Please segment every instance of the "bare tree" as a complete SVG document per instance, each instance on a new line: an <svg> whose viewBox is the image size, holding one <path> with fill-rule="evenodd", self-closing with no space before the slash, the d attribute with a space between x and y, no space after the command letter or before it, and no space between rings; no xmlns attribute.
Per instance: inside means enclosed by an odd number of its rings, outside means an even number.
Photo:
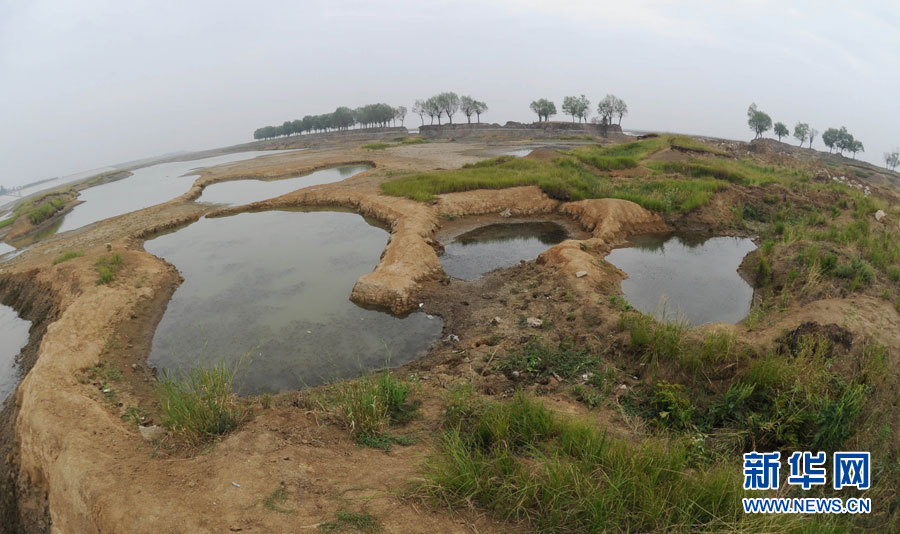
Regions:
<svg viewBox="0 0 900 534"><path fill-rule="evenodd" d="M618 124L620 127L623 116L628 113L628 107L625 101L617 97L613 96L614 100L613 105L613 109L614 113L618 116Z"/></svg>
<svg viewBox="0 0 900 534"><path fill-rule="evenodd" d="M476 114L477 106L477 101L470 96L465 95L460 97L460 101L459 108L462 113L466 116L468 124L471 124L471 116Z"/></svg>
<svg viewBox="0 0 900 534"><path fill-rule="evenodd" d="M415 100L414 104L412 108L412 112L420 117L421 125L424 126L424 117L427 113L425 110L425 106L423 101L419 100Z"/></svg>
<svg viewBox="0 0 900 534"><path fill-rule="evenodd" d="M476 101L475 112L477 116L477 120L480 125L480 115L488 111L488 107L486 103L482 101Z"/></svg>

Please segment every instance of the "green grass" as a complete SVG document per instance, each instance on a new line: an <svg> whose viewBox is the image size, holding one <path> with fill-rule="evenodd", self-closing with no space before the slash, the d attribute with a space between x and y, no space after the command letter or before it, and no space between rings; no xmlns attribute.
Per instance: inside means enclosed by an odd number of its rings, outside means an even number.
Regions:
<svg viewBox="0 0 900 534"><path fill-rule="evenodd" d="M391 146L390 144L381 142L373 142L362 146L363 149L370 150L382 150L387 148Z"/></svg>
<svg viewBox="0 0 900 534"><path fill-rule="evenodd" d="M33 225L37 225L53 216L65 206L67 200L57 197L53 197L39 203L27 211L27 216Z"/></svg>
<svg viewBox="0 0 900 534"><path fill-rule="evenodd" d="M528 373L535 377L552 376L557 376L563 379L568 379L596 369L600 362L588 349L563 343L552 345L533 338L528 344L511 352L500 364L498 368L503 371L518 371Z"/></svg>
<svg viewBox="0 0 900 534"><path fill-rule="evenodd" d="M757 164L748 159L741 160L722 158L694 158L687 162L652 162L647 165L658 172L671 173L676 173L689 177L708 177L736 184L762 186L773 183L789 184L809 178L809 174L804 170L779 166L765 166Z"/></svg>
<svg viewBox="0 0 900 534"><path fill-rule="evenodd" d="M718 148L708 145L688 136L680 135L673 135L668 137L669 144L674 148L683 148L695 151L705 152L710 154L723 156L727 155L727 152Z"/></svg>
<svg viewBox="0 0 900 534"><path fill-rule="evenodd" d="M237 370L221 364L208 368L193 369L178 377L166 377L158 382L155 392L161 406L163 417L162 424L189 443L197 444L209 441L236 428L245 412L237 403L232 390Z"/></svg>
<svg viewBox="0 0 900 534"><path fill-rule="evenodd" d="M521 158L502 159L498 158L459 169L427 173L418 173L385 182L381 185L383 192L389 195L406 197L425 202L433 201L437 195L479 189L501 189L519 186L534 185L539 187L552 197L565 200L576 200L595 197L600 179L581 168L575 161L570 159L562 160L558 163L550 163Z"/></svg>
<svg viewBox="0 0 900 534"><path fill-rule="evenodd" d="M268 510L284 514L292 514L297 511L293 508L287 507L286 504L290 497L289 493L285 487L280 485L263 500L263 506Z"/></svg>
<svg viewBox="0 0 900 534"><path fill-rule="evenodd" d="M95 269L99 276L96 282L99 285L109 284L115 280L116 275L123 265L123 260L121 254L117 253L112 253L114 254L99 257L95 264Z"/></svg>
<svg viewBox="0 0 900 534"><path fill-rule="evenodd" d="M53 266L70 260L76 258L81 257L85 254L80 251L67 251L61 255L55 258L52 262Z"/></svg>
<svg viewBox="0 0 900 534"><path fill-rule="evenodd" d="M555 415L537 401L520 392L507 402L469 401L465 407L447 408L458 417L448 421L439 453L427 463L427 481L422 490L453 507L465 508L475 504L502 520L527 521L537 532L585 532L628 531L639 532L732 530L741 526L749 530L776 519L747 516L741 511L742 483L737 465L720 464L696 468L687 449L680 441L669 443L656 439L620 441L605 434L590 423Z"/></svg>
<svg viewBox="0 0 900 534"><path fill-rule="evenodd" d="M421 137L405 137L400 140L400 144L404 145L425 144L430 143L430 141Z"/></svg>
<svg viewBox="0 0 900 534"><path fill-rule="evenodd" d="M607 150L597 145L587 146L577 147L568 153L581 161L601 171L619 170L637 167L639 163L638 158L627 156L614 156L604 155Z"/></svg>
<svg viewBox="0 0 900 534"><path fill-rule="evenodd" d="M322 401L329 411L348 431L359 444L381 449L388 449L392 443L409 444L408 439L389 433L392 424L404 424L414 417L419 404L411 399L412 387L410 383L397 379L386 371L374 375L365 376L357 380L335 384L326 394Z"/></svg>
<svg viewBox="0 0 900 534"><path fill-rule="evenodd" d="M17 218L15 215L12 216L4 220L0 221L0 229L4 228L13 224Z"/></svg>
<svg viewBox="0 0 900 534"><path fill-rule="evenodd" d="M339 510L336 514L336 519L332 521L327 521L320 524L318 528L319 532L357 532L367 534L374 534L381 531L381 527L376 517L366 511L354 512L346 510Z"/></svg>

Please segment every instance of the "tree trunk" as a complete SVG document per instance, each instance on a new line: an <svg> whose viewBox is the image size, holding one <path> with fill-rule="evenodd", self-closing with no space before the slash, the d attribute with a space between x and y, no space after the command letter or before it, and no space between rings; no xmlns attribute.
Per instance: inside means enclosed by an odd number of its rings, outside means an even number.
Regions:
<svg viewBox="0 0 900 534"><path fill-rule="evenodd" d="M467 115L467 123L470 124L471 124L471 116L469 115Z"/></svg>

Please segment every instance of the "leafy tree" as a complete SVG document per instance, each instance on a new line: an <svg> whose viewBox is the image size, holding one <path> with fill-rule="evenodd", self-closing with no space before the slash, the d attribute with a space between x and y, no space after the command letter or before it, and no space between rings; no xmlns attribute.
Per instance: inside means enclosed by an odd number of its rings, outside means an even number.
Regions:
<svg viewBox="0 0 900 534"><path fill-rule="evenodd" d="M332 114L331 126L340 130L345 130L357 123L353 113L348 107L338 107Z"/></svg>
<svg viewBox="0 0 900 534"><path fill-rule="evenodd" d="M449 123L452 124L452 116L458 111L460 103L459 96L453 92L445 92L435 96L440 111L447 115Z"/></svg>
<svg viewBox="0 0 900 534"><path fill-rule="evenodd" d="M583 94L579 96L569 96L565 97L562 106L563 112L572 116L573 123L577 117L580 123L587 118L587 114L590 106L590 102Z"/></svg>
<svg viewBox="0 0 900 534"><path fill-rule="evenodd" d="M855 140L852 134L849 133L846 128L842 126L840 130L838 130L837 137L835 143L836 149L837 147L841 156L845 150L850 151L854 148L855 144Z"/></svg>
<svg viewBox="0 0 900 534"><path fill-rule="evenodd" d="M624 100L614 96L613 111L618 117L618 125L621 126L621 121L624 115L628 114L628 107Z"/></svg>
<svg viewBox="0 0 900 534"><path fill-rule="evenodd" d="M541 99L534 101L530 104L530 109L537 114L539 119L538 122L545 121L549 121L549 117L556 114L557 110L555 104L551 101L545 98L541 98Z"/></svg>
<svg viewBox="0 0 900 534"><path fill-rule="evenodd" d="M477 108L477 101L470 96L461 96L460 99L460 111L466 116L468 124L471 124L471 116L476 114Z"/></svg>
<svg viewBox="0 0 900 534"><path fill-rule="evenodd" d="M809 147L810 148L812 148L812 145L813 141L818 134L820 132L814 128L810 128L808 133Z"/></svg>
<svg viewBox="0 0 900 534"><path fill-rule="evenodd" d="M884 158L886 166L890 170L895 170L900 164L900 151L896 150L889 153L888 152L884 153ZM0 187L0 191L2 191L2 187Z"/></svg>
<svg viewBox="0 0 900 534"><path fill-rule="evenodd" d="M799 140L799 144L801 147L806 140L810 132L809 126L807 123L799 122L795 126L793 136ZM776 134L778 133L777 130L778 126L776 123Z"/></svg>
<svg viewBox="0 0 900 534"><path fill-rule="evenodd" d="M822 139L825 146L829 148L829 152L832 152L835 147L836 147L838 138L840 134L839 130L833 128L829 128L822 134Z"/></svg>
<svg viewBox="0 0 900 534"><path fill-rule="evenodd" d="M488 111L488 107L486 103L482 101L475 101L475 112L477 117L477 121L480 125L480 115Z"/></svg>
<svg viewBox="0 0 900 534"><path fill-rule="evenodd" d="M412 112L420 117L421 125L424 126L424 117L427 113L425 110L425 103L421 100L415 100L412 108Z"/></svg>
<svg viewBox="0 0 900 534"><path fill-rule="evenodd" d="M748 120L748 124L751 130L755 132L755 138L760 138L763 133L772 127L772 121L770 116L764 112L760 111L755 103L752 103L749 107L747 112Z"/></svg>
<svg viewBox="0 0 900 534"><path fill-rule="evenodd" d="M848 152L849 151L853 153L853 158L855 159L858 152L864 152L864 146L862 142L854 139L848 148Z"/></svg>
<svg viewBox="0 0 900 534"><path fill-rule="evenodd" d="M395 108L395 112L394 116L396 120L400 121L402 127L407 113L407 108L401 105Z"/></svg>
<svg viewBox="0 0 900 534"><path fill-rule="evenodd" d="M615 113L617 99L614 95L608 94L599 102L597 110L601 122L608 125L612 123L612 119Z"/></svg>
<svg viewBox="0 0 900 534"><path fill-rule="evenodd" d="M436 96L432 96L424 102L424 107L426 114L431 118L431 124L434 124L434 119L437 117L438 125L442 124L440 120L442 113L439 103Z"/></svg>
<svg viewBox="0 0 900 534"><path fill-rule="evenodd" d="M774 126L774 133L778 138L779 143L782 137L789 135L789 131L785 124L781 122L776 122ZM805 139L805 134L804 137Z"/></svg>

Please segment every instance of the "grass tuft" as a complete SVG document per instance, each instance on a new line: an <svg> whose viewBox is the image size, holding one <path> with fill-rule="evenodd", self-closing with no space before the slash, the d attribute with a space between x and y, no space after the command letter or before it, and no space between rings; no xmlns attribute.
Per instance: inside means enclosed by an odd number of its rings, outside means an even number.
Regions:
<svg viewBox="0 0 900 534"><path fill-rule="evenodd" d="M80 251L66 251L65 253L59 256L52 261L52 264L55 265L68 261L72 259L84 256L84 253Z"/></svg>
<svg viewBox="0 0 900 534"><path fill-rule="evenodd" d="M123 260L121 254L117 253L112 253L114 254L99 257L95 264L95 269L99 276L96 282L99 285L107 284L113 282L117 273L121 268L123 264Z"/></svg>
<svg viewBox="0 0 900 534"><path fill-rule="evenodd" d="M161 406L163 415L163 424L191 444L197 444L209 441L236 428L245 412L238 404L233 394L233 386L237 370L221 364L208 368L194 369L177 378L166 377L158 382L155 392Z"/></svg>

